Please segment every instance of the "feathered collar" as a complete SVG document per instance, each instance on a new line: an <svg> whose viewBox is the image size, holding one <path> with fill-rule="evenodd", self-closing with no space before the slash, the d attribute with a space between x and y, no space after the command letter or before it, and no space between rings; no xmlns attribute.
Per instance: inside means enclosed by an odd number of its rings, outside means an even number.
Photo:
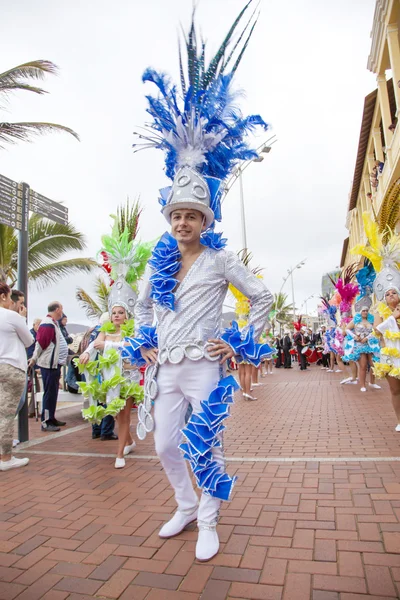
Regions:
<svg viewBox="0 0 400 600"><path fill-rule="evenodd" d="M149 264L154 273L150 276L151 290L150 297L161 306L163 306L171 310L175 310L175 297L174 290L178 282L175 276L181 268L181 256L177 241L170 233L166 232L160 239L153 251ZM222 250L226 245L227 240L222 238L222 234L210 230L201 235L201 244L216 251Z"/></svg>

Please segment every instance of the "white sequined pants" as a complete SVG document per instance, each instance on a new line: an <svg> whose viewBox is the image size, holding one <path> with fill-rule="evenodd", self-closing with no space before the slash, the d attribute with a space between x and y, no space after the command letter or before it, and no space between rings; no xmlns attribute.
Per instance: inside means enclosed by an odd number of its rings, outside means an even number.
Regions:
<svg viewBox="0 0 400 600"><path fill-rule="evenodd" d="M205 358L195 362L185 358L180 364L174 365L168 362L160 366L157 377L159 391L154 406L155 429L154 434L156 450L168 478L175 491L175 497L179 511L189 514L195 510L198 504L198 498L193 488L189 472L190 467L185 460L179 447L183 440L181 431L185 424L185 416L190 402L195 414L201 411L200 401L207 399L212 390L216 387L220 378L218 361L212 363ZM198 515L198 520L213 525L217 520L221 501L203 493L200 500ZM222 448L213 448L214 459L220 464L224 464Z"/></svg>

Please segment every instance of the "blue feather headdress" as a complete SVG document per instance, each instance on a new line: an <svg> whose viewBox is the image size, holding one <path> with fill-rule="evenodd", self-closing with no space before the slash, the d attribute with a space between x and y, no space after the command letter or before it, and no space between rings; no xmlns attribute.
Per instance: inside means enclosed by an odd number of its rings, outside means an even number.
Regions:
<svg viewBox="0 0 400 600"><path fill-rule="evenodd" d="M194 170L208 186L208 198L200 200L212 211L210 226L214 219L221 220L220 200L223 189L222 183L238 163L258 157L257 153L249 147L246 138L249 133L253 133L258 126L267 129L267 125L258 114L244 117L236 103L240 93L233 90L233 78L254 30L258 16L253 13L228 53L233 37L244 14L254 0L249 0L235 20L215 56L206 64L206 45L204 41L198 42L199 36L196 31L194 11L190 29L185 38L187 57L187 75L184 71L181 49L179 45L180 92L165 74L149 68L143 74L143 82L152 82L158 89L158 96L147 95L148 109L152 121L143 128L143 133L136 133L140 141L134 145L135 151L150 148L158 148L165 152L166 175L174 181L173 185L160 191L160 201L164 214L168 217L167 205L185 201L190 204L192 196L189 185L184 191L176 187L176 179L179 174L182 181L190 180ZM199 203L200 196L195 195L195 202ZM193 171L183 171L186 167Z"/></svg>

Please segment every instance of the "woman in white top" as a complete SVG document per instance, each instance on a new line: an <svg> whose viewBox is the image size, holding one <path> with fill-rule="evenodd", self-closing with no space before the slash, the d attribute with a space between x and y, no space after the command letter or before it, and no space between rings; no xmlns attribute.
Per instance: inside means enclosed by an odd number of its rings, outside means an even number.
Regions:
<svg viewBox="0 0 400 600"><path fill-rule="evenodd" d="M5 471L14 468L24 466L30 462L28 458L18 459L12 456L12 445L15 413L25 386L27 366L26 348L30 346L34 341L24 318L10 309L12 303L10 287L5 283L0 282L0 458L0 471Z"/></svg>

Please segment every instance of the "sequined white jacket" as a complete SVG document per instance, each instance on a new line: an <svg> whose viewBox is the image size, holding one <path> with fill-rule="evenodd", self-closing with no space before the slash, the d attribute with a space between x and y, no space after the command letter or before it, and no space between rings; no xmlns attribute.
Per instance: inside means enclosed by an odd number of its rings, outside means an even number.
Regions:
<svg viewBox="0 0 400 600"><path fill-rule="evenodd" d="M257 342L268 320L268 315L272 305L273 297L262 281L253 274L241 261L234 252L223 250L215 250L207 247L197 259L175 291L175 310L171 310L156 303L150 298L151 286L149 279L152 271L148 268L142 283L135 309L135 326L137 335L140 327L153 325L155 311L159 350L200 342L204 343L210 339L220 337L222 330L222 310L229 283L233 285L249 299L251 306L248 323L254 326L254 337Z"/></svg>

